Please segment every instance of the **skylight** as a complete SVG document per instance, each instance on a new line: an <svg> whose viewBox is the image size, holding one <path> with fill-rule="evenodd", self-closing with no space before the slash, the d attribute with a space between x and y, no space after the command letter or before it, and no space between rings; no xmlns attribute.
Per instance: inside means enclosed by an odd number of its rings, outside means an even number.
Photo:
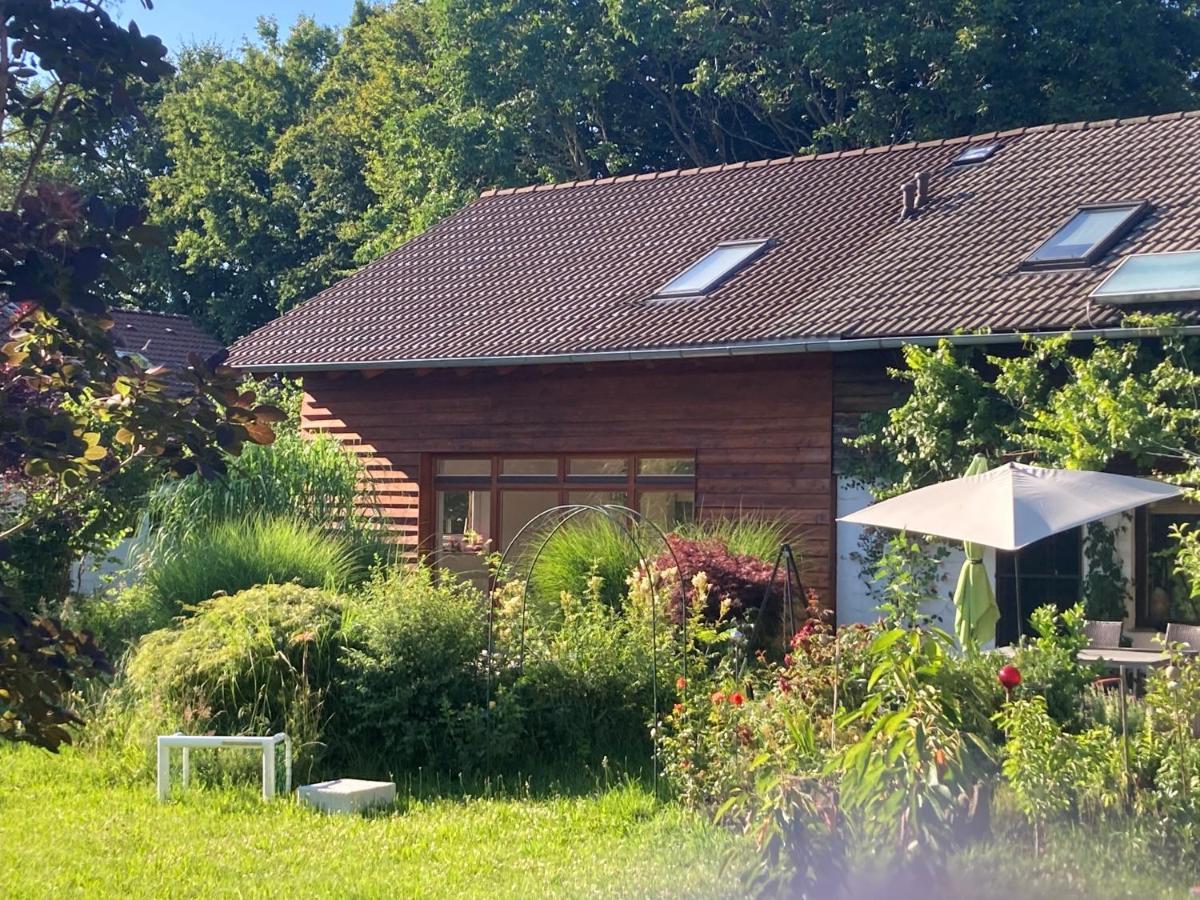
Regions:
<svg viewBox="0 0 1200 900"><path fill-rule="evenodd" d="M1092 293L1091 297L1099 302L1117 303L1138 302L1162 302L1200 300L1200 251L1186 251L1148 254L1137 254L1126 257Z"/></svg>
<svg viewBox="0 0 1200 900"><path fill-rule="evenodd" d="M996 142L967 148L957 155L951 164L955 166L962 166L976 164L985 161L995 154L1000 145Z"/></svg>
<svg viewBox="0 0 1200 900"><path fill-rule="evenodd" d="M769 241L765 239L722 242L657 291L654 296L660 298L704 295L757 257L767 248Z"/></svg>
<svg viewBox="0 0 1200 900"><path fill-rule="evenodd" d="M1070 219L1021 264L1025 268L1043 269L1048 268L1087 267L1093 264L1105 255L1149 210L1148 202L1101 204L1080 207Z"/></svg>

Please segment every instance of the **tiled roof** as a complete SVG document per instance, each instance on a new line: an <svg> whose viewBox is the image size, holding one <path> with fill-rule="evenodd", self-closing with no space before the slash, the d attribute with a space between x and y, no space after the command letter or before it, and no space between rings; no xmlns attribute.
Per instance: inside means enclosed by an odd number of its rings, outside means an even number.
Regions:
<svg viewBox="0 0 1200 900"><path fill-rule="evenodd" d="M115 323L111 332L115 345L122 350L138 353L153 365L161 365L180 371L188 367L188 353L195 352L205 359L222 350L221 342L201 329L185 316L125 308L114 308L108 312Z"/></svg>
<svg viewBox="0 0 1200 900"><path fill-rule="evenodd" d="M868 338L944 334L960 330L1027 331L1117 324L1122 311L1087 304L1087 294L1125 253L1200 248L1200 120L1200 112L1142 119L1041 127L957 139L745 164L489 192L438 225L233 345L230 363L258 368L540 357L624 350L729 345L815 338ZM1020 272L1019 263L1069 218L1081 203L1148 199L1155 209L1109 256L1089 270ZM704 299L647 302L654 291L724 239L771 238L772 248ZM930 201L915 218L900 221L900 186L921 170L930 174ZM965 146L995 141L1002 147L989 161L973 166L949 165Z"/></svg>

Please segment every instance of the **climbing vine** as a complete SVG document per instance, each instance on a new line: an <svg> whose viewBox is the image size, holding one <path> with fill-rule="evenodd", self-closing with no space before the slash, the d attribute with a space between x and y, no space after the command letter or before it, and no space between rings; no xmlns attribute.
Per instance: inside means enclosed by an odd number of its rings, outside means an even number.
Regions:
<svg viewBox="0 0 1200 900"><path fill-rule="evenodd" d="M1183 334L1171 317L1130 317L1124 324L1144 329L1144 336L1126 340L1076 340L1066 336L1027 339L1017 352L997 352L943 342L931 347L905 346L902 366L888 373L908 387L905 401L884 414L864 417L859 437L847 440L856 452L849 473L881 499L961 475L977 452L994 460L1015 459L1048 466L1152 475L1175 481L1195 490L1200 484L1200 339ZM1118 618L1124 613L1125 581L1116 550L1116 533L1098 522L1089 528L1085 550L1089 574L1083 583L1089 616ZM877 557L865 545L860 555L863 566L873 566ZM1182 573L1200 587L1200 558L1197 554L1195 570Z"/></svg>

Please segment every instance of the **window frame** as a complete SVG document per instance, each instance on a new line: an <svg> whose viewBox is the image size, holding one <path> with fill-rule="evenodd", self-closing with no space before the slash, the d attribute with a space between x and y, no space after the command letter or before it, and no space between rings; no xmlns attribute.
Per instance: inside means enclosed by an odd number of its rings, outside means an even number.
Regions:
<svg viewBox="0 0 1200 900"><path fill-rule="evenodd" d="M674 275L651 295L651 300L663 300L705 297L723 283L763 256L774 243L773 239L765 238L744 239L721 241ZM669 286L700 265L715 253L724 248L748 246L756 245L752 252L732 266L720 272L698 289L670 290Z"/></svg>
<svg viewBox="0 0 1200 900"><path fill-rule="evenodd" d="M432 529L428 536L422 536L432 548L435 563L442 550L440 543L439 492L449 490L488 491L490 496L489 536L494 542L493 549L502 552L499 541L512 538L501 534L503 493L507 491L545 492L558 491L558 505L569 504L569 494L586 492L625 493L628 508L640 511L642 495L650 493L666 493L682 489L697 494L698 466L696 450L672 449L634 452L624 451L565 453L441 453L429 455L428 480L422 487L422 493L428 488ZM625 459L627 470L623 477L568 475L570 459ZM553 478L543 475L500 475L504 459L555 459L558 474ZM680 458L693 460L693 472L689 475L638 475L640 460L662 458ZM469 476L437 475L438 463L451 459L485 459L490 461L490 476Z"/></svg>
<svg viewBox="0 0 1200 900"><path fill-rule="evenodd" d="M1121 276L1126 268L1136 266L1137 261L1144 259L1159 259L1167 257L1193 256L1200 257L1200 250L1185 250L1181 251L1154 251L1128 254L1121 258L1117 264L1089 294L1089 298L1099 304L1118 305L1136 303L1163 303L1190 302L1200 299L1200 284L1193 287L1170 289L1153 289L1136 291L1106 292L1106 288Z"/></svg>
<svg viewBox="0 0 1200 900"><path fill-rule="evenodd" d="M970 167L979 165L989 160L1001 149L1001 143L994 141L986 144L977 144L969 146L960 151L951 162L952 167Z"/></svg>
<svg viewBox="0 0 1200 900"><path fill-rule="evenodd" d="M1148 215L1152 208L1148 200L1127 200L1098 203L1082 204L1027 256L1020 264L1021 269L1027 271L1046 271L1069 270L1090 268L1102 259ZM1128 209L1126 216L1104 237L1091 246L1087 253L1079 257L1048 259L1035 259L1059 234L1081 215L1085 213L1120 209Z"/></svg>

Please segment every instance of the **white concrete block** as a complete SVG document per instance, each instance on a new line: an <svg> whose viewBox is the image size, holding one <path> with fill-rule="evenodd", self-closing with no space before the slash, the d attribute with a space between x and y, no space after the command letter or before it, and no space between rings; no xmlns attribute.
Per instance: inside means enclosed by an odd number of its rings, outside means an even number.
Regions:
<svg viewBox="0 0 1200 900"><path fill-rule="evenodd" d="M356 813L372 807L391 805L396 799L396 785L391 782L380 782L346 778L302 786L298 790L298 797L300 801L327 812Z"/></svg>

